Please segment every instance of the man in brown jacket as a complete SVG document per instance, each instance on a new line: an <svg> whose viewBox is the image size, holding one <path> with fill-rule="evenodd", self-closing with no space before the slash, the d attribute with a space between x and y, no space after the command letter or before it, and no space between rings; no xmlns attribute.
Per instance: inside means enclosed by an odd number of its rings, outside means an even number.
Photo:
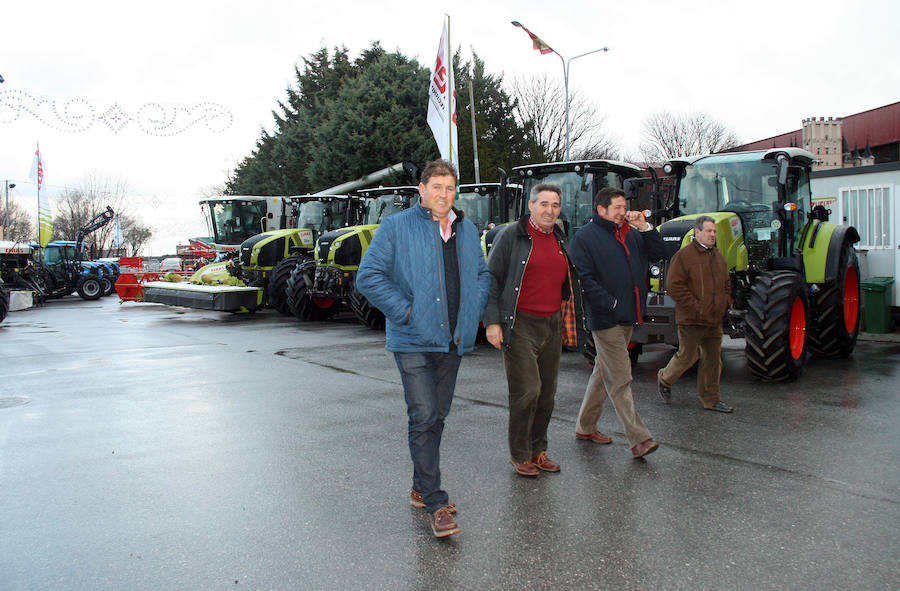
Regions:
<svg viewBox="0 0 900 591"><path fill-rule="evenodd" d="M671 258L666 283L668 293L675 301L679 348L668 364L657 373L659 394L665 403L671 402L671 387L699 358L698 381L698 393L705 409L731 414L734 409L720 401L721 346L723 318L730 304L730 279L724 257L716 247L716 222L709 216L700 216L695 220L693 241Z"/></svg>

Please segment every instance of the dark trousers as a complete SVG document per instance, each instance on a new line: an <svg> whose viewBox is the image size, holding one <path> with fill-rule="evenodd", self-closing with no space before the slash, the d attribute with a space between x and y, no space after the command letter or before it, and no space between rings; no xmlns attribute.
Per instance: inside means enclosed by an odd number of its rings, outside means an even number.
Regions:
<svg viewBox="0 0 900 591"><path fill-rule="evenodd" d="M508 335L508 342L503 354L509 392L509 425L508 432L509 446L512 459L518 462L528 461L547 449L547 430L554 406L561 351L560 312L548 317L536 316L517 311L515 325Z"/></svg>
<svg viewBox="0 0 900 591"><path fill-rule="evenodd" d="M402 380L408 415L408 438L410 454L413 464L413 489L422 493L426 509L430 514L448 504L448 495L441 487L440 458L440 446L445 419L450 411L461 357L455 350L448 353L435 352L419 353L395 353L395 358Z"/></svg>

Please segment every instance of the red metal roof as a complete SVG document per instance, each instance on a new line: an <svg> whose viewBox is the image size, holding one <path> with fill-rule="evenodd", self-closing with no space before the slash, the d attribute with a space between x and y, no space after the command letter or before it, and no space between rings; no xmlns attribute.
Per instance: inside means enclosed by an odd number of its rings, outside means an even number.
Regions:
<svg viewBox="0 0 900 591"><path fill-rule="evenodd" d="M872 147L900 142L900 101L892 104L851 115L842 118L842 134L851 150L857 148L864 149L867 143ZM773 144L777 147L802 147L802 129L797 129L786 133L749 143L732 149L738 151L772 148Z"/></svg>

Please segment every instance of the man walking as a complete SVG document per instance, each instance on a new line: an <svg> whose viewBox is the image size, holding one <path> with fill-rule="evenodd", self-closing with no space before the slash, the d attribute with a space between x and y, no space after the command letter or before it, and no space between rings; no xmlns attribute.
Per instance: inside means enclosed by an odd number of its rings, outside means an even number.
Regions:
<svg viewBox="0 0 900 591"><path fill-rule="evenodd" d="M509 414L508 437L512 466L522 476L537 476L540 470L557 473L562 468L547 456L547 429L553 412L562 344L577 346L574 323L562 327L562 307L568 308L566 318L574 319L574 308L573 270L566 254L566 236L556 222L560 212L561 192L557 185L540 183L531 190L528 206L530 213L504 229L495 240L487 263L491 274L491 289L484 317L487 340L498 349L502 349L509 394Z"/></svg>
<svg viewBox="0 0 900 591"><path fill-rule="evenodd" d="M730 303L731 285L725 259L716 247L716 223L712 217L703 215L695 220L693 241L674 255L668 268L666 283L668 293L675 301L679 348L667 365L658 372L658 392L666 404L671 402L671 386L699 359L697 387L700 399L705 409L731 414L733 409L720 400L722 321Z"/></svg>
<svg viewBox="0 0 900 591"><path fill-rule="evenodd" d="M610 398L622 423L634 457L640 458L659 448L635 409L631 387L632 380L631 365L627 347L635 325L641 323L646 307L647 276L649 256L655 259L667 258L665 246L657 231L644 218L642 213L628 210L624 191L607 186L596 193L593 201L594 209L591 222L579 229L569 249L581 282L587 326L592 333L597 354L576 424L576 438L603 444L611 443L612 439L596 429L606 397Z"/></svg>
<svg viewBox="0 0 900 591"><path fill-rule="evenodd" d="M408 415L408 439L413 468L410 504L426 508L435 537L445 537L461 531L454 516L456 509L441 486L440 445L444 423L451 407L461 355L473 350L476 333L490 289L490 276L482 253L477 229L454 205L457 176L456 168L448 161L438 160L425 165L418 189L421 200L413 207L388 217L381 224L359 267L356 284L362 294L386 315L386 350L393 352L402 380Z"/></svg>

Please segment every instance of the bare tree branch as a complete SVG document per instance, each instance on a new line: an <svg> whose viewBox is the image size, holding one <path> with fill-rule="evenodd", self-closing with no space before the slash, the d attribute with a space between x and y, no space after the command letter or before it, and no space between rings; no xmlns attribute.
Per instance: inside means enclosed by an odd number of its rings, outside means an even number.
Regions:
<svg viewBox="0 0 900 591"><path fill-rule="evenodd" d="M565 159L566 124L564 86L545 74L528 78L518 77L512 82L511 94L518 100L513 110L515 117L543 153L541 161L560 161ZM569 99L570 151L572 159L619 158L619 151L615 141L604 130L605 117L598 114L598 107L578 92L570 92Z"/></svg>
<svg viewBox="0 0 900 591"><path fill-rule="evenodd" d="M645 161L658 163L680 156L721 152L740 144L740 140L734 131L704 113L692 114L674 114L664 110L650 115L644 121L644 140L639 148Z"/></svg>
<svg viewBox="0 0 900 591"><path fill-rule="evenodd" d="M131 245L132 254L137 254L152 234L150 229L140 224L135 217L127 215L128 207L128 185L120 179L113 179L101 176L95 172L91 172L79 183L72 187L66 187L55 201L57 213L54 219L54 238L72 240L76 238L78 229L109 205L119 216L125 243ZM115 220L93 233L91 237L98 257L107 255L117 250L112 243L115 235ZM130 233L135 235L129 238Z"/></svg>
<svg viewBox="0 0 900 591"><path fill-rule="evenodd" d="M19 242L29 242L33 240L35 236L34 231L34 225L31 220L31 214L17 202L14 197L10 196L9 203L9 212L3 212L3 216L8 215L9 220L8 232L3 239ZM0 219L5 221L6 217L0 216Z"/></svg>

